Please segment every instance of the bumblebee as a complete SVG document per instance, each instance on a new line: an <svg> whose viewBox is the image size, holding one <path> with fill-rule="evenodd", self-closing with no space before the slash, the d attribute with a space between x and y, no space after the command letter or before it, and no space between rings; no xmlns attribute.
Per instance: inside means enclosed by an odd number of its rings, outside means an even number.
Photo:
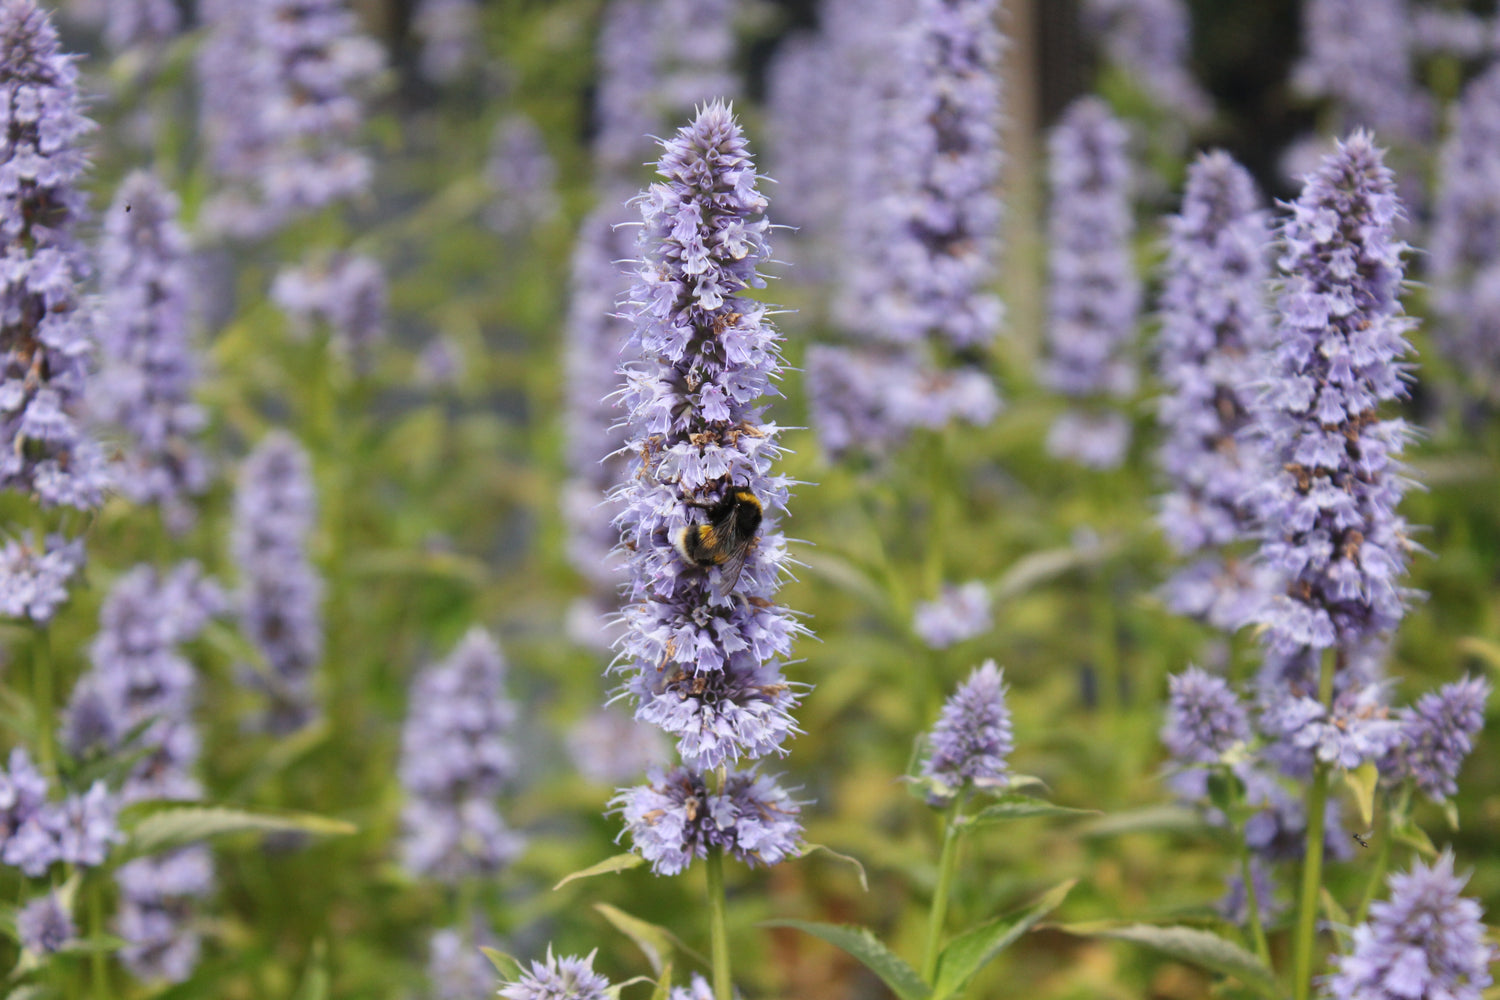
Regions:
<svg viewBox="0 0 1500 1000"><path fill-rule="evenodd" d="M706 523L689 525L677 531L671 539L674 548L685 562L703 568L719 567L719 579L712 589L715 596L721 598L731 593L736 585L763 519L763 506L748 488L734 487L722 498L714 502L689 501L687 505L706 510Z"/></svg>

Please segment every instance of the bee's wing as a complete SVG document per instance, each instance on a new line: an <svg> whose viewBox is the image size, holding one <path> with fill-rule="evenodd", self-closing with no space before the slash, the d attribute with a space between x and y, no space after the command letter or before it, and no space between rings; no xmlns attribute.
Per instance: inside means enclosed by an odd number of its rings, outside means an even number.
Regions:
<svg viewBox="0 0 1500 1000"><path fill-rule="evenodd" d="M711 590L716 598L724 598L733 592L744 566L751 547L751 540L747 539L743 544L738 545L719 566L718 581Z"/></svg>

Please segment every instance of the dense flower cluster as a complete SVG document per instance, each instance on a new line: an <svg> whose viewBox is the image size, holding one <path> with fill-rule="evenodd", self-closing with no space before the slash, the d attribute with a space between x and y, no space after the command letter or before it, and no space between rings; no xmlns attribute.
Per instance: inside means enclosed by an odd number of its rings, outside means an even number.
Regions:
<svg viewBox="0 0 1500 1000"><path fill-rule="evenodd" d="M914 613L913 629L920 639L930 647L936 649L945 648L986 633L992 627L991 600L988 588L983 581L975 580L957 586L946 583L937 599L918 605Z"/></svg>
<svg viewBox="0 0 1500 1000"><path fill-rule="evenodd" d="M1474 748L1474 739L1483 728L1485 705L1491 687L1483 677L1470 677L1425 694L1410 708L1400 713L1401 736L1390 757L1382 761L1382 771L1388 777L1412 777L1420 789L1433 800L1441 801L1457 793L1456 777L1464 761Z"/></svg>
<svg viewBox="0 0 1500 1000"><path fill-rule="evenodd" d="M1429 98L1416 85L1411 64L1411 19L1407 0L1311 0L1303 5L1303 55L1293 70L1293 82L1304 94L1332 99L1340 109L1343 129L1370 128L1387 141L1422 140L1431 129L1433 114Z"/></svg>
<svg viewBox="0 0 1500 1000"><path fill-rule="evenodd" d="M502 235L515 236L552 221L558 210L554 188L556 169L541 132L530 118L519 113L503 117L495 126L486 169L486 178L492 193L492 201L485 217L489 226Z"/></svg>
<svg viewBox="0 0 1500 1000"><path fill-rule="evenodd" d="M92 317L82 301L79 287L88 270L87 259L73 232L85 205L77 186L87 162L80 140L93 126L80 112L76 66L59 49L57 34L45 12L31 0L5 0L0 5L0 106L6 109L6 131L0 142L0 281L0 488L33 496L45 507L63 506L86 510L99 506L108 479L104 453L81 425L86 380L93 344Z"/></svg>
<svg viewBox="0 0 1500 1000"><path fill-rule="evenodd" d="M1500 66L1494 66L1468 84L1455 107L1453 126L1443 145L1439 163L1439 191L1434 207L1430 239L1430 271L1434 288L1432 302L1439 319L1436 330L1438 342L1474 391L1493 400L1500 396L1500 188L1492 182L1500 165Z"/></svg>
<svg viewBox="0 0 1500 1000"><path fill-rule="evenodd" d="M1356 132L1310 177L1282 230L1284 281L1278 307L1278 330L1259 419L1272 465L1257 499L1262 523L1261 557L1288 585L1260 613L1272 648L1290 656L1300 649L1352 648L1394 628L1404 613L1406 594L1399 581L1408 560L1407 527L1395 509L1407 485L1396 462L1409 430L1399 418L1380 419L1378 406L1405 395L1406 334L1415 323L1401 313L1402 245L1392 228L1402 211L1390 174L1367 133Z"/></svg>
<svg viewBox="0 0 1500 1000"><path fill-rule="evenodd" d="M658 5L650 0L611 0L603 13L596 46L599 79L595 99L596 130L591 147L600 170L607 176L630 176L651 156L650 136L660 130L656 101L658 46L654 24Z"/></svg>
<svg viewBox="0 0 1500 1000"><path fill-rule="evenodd" d="M1409 872L1393 874L1388 880L1390 899L1371 904L1369 921L1354 928L1352 951L1337 958L1337 970L1323 985L1331 1000L1478 1000L1493 980L1488 968L1498 955L1495 947L1488 942L1479 904L1460 895L1468 877L1454 874L1454 856L1446 852L1430 867L1418 861Z"/></svg>
<svg viewBox="0 0 1500 1000"><path fill-rule="evenodd" d="M666 771L652 770L647 784L622 790L612 802L624 819L635 849L649 862L656 874L671 875L683 871L694 858L704 858L710 848L721 849L728 855L748 865L773 866L796 852L801 836L800 812L802 804L770 778L748 771L729 772L723 784L711 790L702 775L682 766Z"/></svg>
<svg viewBox="0 0 1500 1000"><path fill-rule="evenodd" d="M22 747L12 749L6 770L0 770L0 862L18 868L30 877L41 877L53 863L61 862L92 868L104 863L110 846L125 839L117 824L119 803L101 780L93 783L85 793L71 795L59 802L48 802L49 784Z"/></svg>
<svg viewBox="0 0 1500 1000"><path fill-rule="evenodd" d="M1069 106L1049 139L1049 175L1051 182L1051 208L1048 218L1050 283L1048 332L1049 357L1042 376L1053 389L1073 399L1093 398L1096 403L1130 396L1136 386L1136 373L1126 354L1137 320L1142 292L1131 258L1130 242L1133 229L1126 130L1101 99L1084 96ZM1121 413L1096 408L1070 411L1055 425L1047 441L1050 453L1098 468L1114 468L1124 460L1129 441L1129 426Z"/></svg>
<svg viewBox="0 0 1500 1000"><path fill-rule="evenodd" d="M1249 715L1234 691L1224 679L1190 666L1186 671L1169 679L1170 698L1166 724L1162 732L1162 740L1175 759L1183 763L1198 764L1216 764L1231 747L1250 738Z"/></svg>
<svg viewBox="0 0 1500 1000"><path fill-rule="evenodd" d="M1006 702L1003 675L992 660L987 660L973 671L947 700L930 735L931 755L923 762L922 775L933 780L943 798L949 798L968 787L991 789L1004 787L1009 781L1007 758L1013 747L1011 715Z"/></svg>
<svg viewBox="0 0 1500 1000"><path fill-rule="evenodd" d="M225 188L206 209L209 227L236 236L261 237L299 216L366 190L372 174L371 161L354 146L363 123L362 94L384 61L380 48L358 30L357 20L342 0L272 0L251 4L233 0L209 0L203 13L210 34L198 57L203 97L202 118L212 166Z"/></svg>
<svg viewBox="0 0 1500 1000"><path fill-rule="evenodd" d="M732 0L659 0L654 23L654 47L660 61L657 101L664 112L674 119L713 97L726 100L737 96L739 88L731 69L735 62L736 46L734 16L738 5Z"/></svg>
<svg viewBox="0 0 1500 1000"><path fill-rule="evenodd" d="M1254 575L1212 552L1248 536L1255 522L1245 500L1263 473L1263 461L1249 429L1258 359L1269 346L1270 316L1266 300L1268 226L1251 176L1226 153L1205 154L1190 166L1181 213L1170 219L1157 360L1165 390L1157 412L1166 435L1157 457L1172 489L1163 499L1158 521L1173 547L1181 554L1205 553L1205 557L1179 572L1167 586L1167 602L1175 610L1232 630L1242 624L1265 596Z"/></svg>
<svg viewBox="0 0 1500 1000"><path fill-rule="evenodd" d="M192 397L198 378L198 361L190 339L189 247L177 220L178 199L148 172L135 172L123 181L106 217L100 250L101 320L99 327L101 374L89 404L99 419L125 432L129 446L122 451L115 479L121 492L138 503L160 503L169 524L185 528L192 516L187 500L206 491L211 468L197 441L207 418Z"/></svg>
<svg viewBox="0 0 1500 1000"><path fill-rule="evenodd" d="M634 322L621 394L629 415L629 476L617 491L621 545L630 569L617 669L632 671L626 687L637 702L637 717L656 724L677 740L689 782L701 782L694 772L778 752L795 726L790 712L799 699L779 668L802 626L773 600L788 553L778 524L788 496L788 481L770 470L779 454L776 425L764 421L764 405L780 367L779 336L766 320L767 307L740 294L764 283L756 268L767 256L765 205L743 135L728 106L714 102L667 142L657 168L664 179L641 196L640 263L625 306ZM716 529L738 548L739 574L688 562L678 547L686 532L705 527L705 508L729 511ZM715 835L732 853L778 859L795 845L796 824L776 824L786 841L767 845L727 813ZM684 817L652 819L652 810L624 809L637 846L662 858L691 850L686 847L656 849L665 835L691 825ZM728 787L771 785L730 773ZM736 491L746 491L754 500L736 500ZM651 796L650 788L623 794ZM719 799L735 798L721 787Z"/></svg>
<svg viewBox="0 0 1500 1000"><path fill-rule="evenodd" d="M477 62L481 54L480 38L479 7L475 0L419 0L412 15L412 27L422 45L418 63L421 72L430 81L440 84L452 83Z"/></svg>
<svg viewBox="0 0 1500 1000"><path fill-rule="evenodd" d="M1087 0L1083 9L1087 26L1102 45L1108 58L1142 87L1150 98L1163 108L1193 121L1200 121L1210 116L1210 100L1193 78L1186 65L1191 41L1190 12L1183 0Z"/></svg>
<svg viewBox="0 0 1500 1000"><path fill-rule="evenodd" d="M290 731L309 723L313 714L312 675L323 654L323 637L319 611L323 584L309 561L307 546L316 515L310 461L299 443L288 434L278 431L268 434L245 461L240 473L231 546L242 577L237 603L243 629L262 654L269 673L255 675L254 682L269 694L272 704L267 724L274 731Z"/></svg>
<svg viewBox="0 0 1500 1000"><path fill-rule="evenodd" d="M177 5L171 0L107 0L103 37L105 43L112 51L122 52L137 46L160 44L174 37L181 29L181 15Z"/></svg>
<svg viewBox="0 0 1500 1000"><path fill-rule="evenodd" d="M20 909L15 918L17 936L24 949L38 955L56 952L75 938L76 929L70 914L63 906L56 892L50 892L33 900Z"/></svg>
<svg viewBox="0 0 1500 1000"><path fill-rule="evenodd" d="M118 869L119 905L115 930L126 943L119 953L122 961L135 977L148 981L182 982L189 977L198 961L202 940L190 924L192 903L209 895L214 889L212 854L204 844L194 844L162 854L134 859Z"/></svg>
<svg viewBox="0 0 1500 1000"><path fill-rule="evenodd" d="M595 952L583 957L573 956L554 957L550 948L545 962L532 961L530 971L523 970L519 980L503 984L498 995L506 1000L609 1000L611 985L606 977L592 969Z"/></svg>
<svg viewBox="0 0 1500 1000"><path fill-rule="evenodd" d="M363 372L370 368L374 346L386 337L387 288L384 271L378 262L369 257L338 252L325 259L282 271L276 278L271 289L272 300L292 317L296 331L304 332L315 323L326 324L340 350L348 356L356 371Z"/></svg>
<svg viewBox="0 0 1500 1000"><path fill-rule="evenodd" d="M82 539L70 540L59 534L49 534L39 546L29 531L18 538L9 538L0 543L0 615L13 618L24 618L40 624L48 622L68 597L67 584L82 568L86 559Z"/></svg>
<svg viewBox="0 0 1500 1000"><path fill-rule="evenodd" d="M508 864L521 851L522 839L506 827L493 802L515 772L515 758L507 737L515 722L516 706L504 697L505 662L496 642L484 629L472 629L444 662L420 672L412 686L409 712L403 732L399 775L409 798L402 817L404 864L413 874L455 882L469 876L493 873Z"/></svg>

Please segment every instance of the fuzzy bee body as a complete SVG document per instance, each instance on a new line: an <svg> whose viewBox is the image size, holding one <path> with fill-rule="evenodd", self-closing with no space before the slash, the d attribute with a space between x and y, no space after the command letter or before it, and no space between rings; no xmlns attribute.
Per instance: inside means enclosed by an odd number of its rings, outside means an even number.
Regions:
<svg viewBox="0 0 1500 1000"><path fill-rule="evenodd" d="M719 567L719 579L713 590L714 596L723 598L733 591L763 519L763 508L757 497L748 488L732 488L722 499L711 503L689 502L706 511L706 523L690 525L678 530L671 539L674 548L685 563L704 568Z"/></svg>

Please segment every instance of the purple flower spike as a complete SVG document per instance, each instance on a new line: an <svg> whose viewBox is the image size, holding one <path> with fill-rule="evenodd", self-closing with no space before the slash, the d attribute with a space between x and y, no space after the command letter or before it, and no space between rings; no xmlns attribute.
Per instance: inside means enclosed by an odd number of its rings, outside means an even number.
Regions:
<svg viewBox="0 0 1500 1000"><path fill-rule="evenodd" d="M1493 401L1500 399L1500 190L1493 182L1500 165L1500 66L1493 66L1466 86L1455 108L1453 128L1444 143L1439 163L1439 185L1430 238L1433 303L1438 319L1437 341L1474 392Z"/></svg>
<svg viewBox="0 0 1500 1000"><path fill-rule="evenodd" d="M139 46L145 47L158 46L174 37L181 29L181 16L177 5L171 0L108 0L103 36L106 46L113 52L120 53Z"/></svg>
<svg viewBox="0 0 1500 1000"><path fill-rule="evenodd" d="M659 44L655 24L659 7L653 0L611 0L603 14L596 46L599 75L596 102L597 132L592 143L596 158L606 176L631 176L652 153L650 136L660 131L659 116L656 109L657 65Z"/></svg>
<svg viewBox="0 0 1500 1000"><path fill-rule="evenodd" d="M0 0L0 105L8 109L6 132L0 143L0 249L6 264L0 277L0 488L33 496L45 507L65 506L87 511L100 505L108 481L105 454L80 426L93 341L92 318L84 306L79 287L88 270L87 256L73 234L85 204L77 187L87 163L81 139L94 126L81 112L73 59L59 51L58 36L45 11L31 0Z"/></svg>
<svg viewBox="0 0 1500 1000"><path fill-rule="evenodd" d="M211 894L214 884L211 853L206 846L197 843L164 854L134 859L120 868L116 875L120 898L115 930L127 943L120 951L120 959L136 978L146 981L181 982L189 978L199 959L201 939L188 923L191 902Z"/></svg>
<svg viewBox="0 0 1500 1000"><path fill-rule="evenodd" d="M973 671L946 702L930 736L932 751L922 768L923 776L934 780L943 793L942 800L950 799L968 786L984 789L1003 788L1009 781L1007 758L1013 747L1011 715L1006 703L1003 675L992 660L987 660Z"/></svg>
<svg viewBox="0 0 1500 1000"><path fill-rule="evenodd" d="M67 599L67 584L82 568L86 560L82 539L70 541L58 534L48 535L41 546L29 533L18 538L7 539L0 543L0 615L46 624Z"/></svg>
<svg viewBox="0 0 1500 1000"><path fill-rule="evenodd" d="M374 349L386 336L387 289L384 271L378 262L368 257L338 253L325 260L282 271L273 282L271 298L292 317L295 332L304 333L315 323L326 323L340 352L347 356L356 372L366 374L372 366Z"/></svg>
<svg viewBox="0 0 1500 1000"><path fill-rule="evenodd" d="M98 419L125 432L130 445L122 453L115 477L120 491L137 503L159 503L170 526L185 528L192 522L190 499L207 491L210 469L197 440L207 420L193 398L199 370L189 328L189 250L185 235L177 224L178 199L149 173L135 172L124 180L109 210L100 249L102 306L99 335L102 370L92 407Z"/></svg>
<svg viewBox="0 0 1500 1000"><path fill-rule="evenodd" d="M1191 39L1190 11L1182 0L1086 0L1084 10L1087 27L1101 43L1110 61L1139 83L1148 96L1164 109L1180 115L1192 122L1200 122L1211 114L1210 100L1193 78L1186 65Z"/></svg>
<svg viewBox="0 0 1500 1000"><path fill-rule="evenodd" d="M1411 776L1422 791L1437 802L1457 793L1456 777L1464 761L1474 748L1474 741L1484 724L1485 704L1490 692L1490 684L1481 677L1470 677L1423 695L1413 707L1401 713L1401 738L1392 755L1382 763L1382 771L1397 777Z"/></svg>
<svg viewBox="0 0 1500 1000"><path fill-rule="evenodd" d="M23 948L37 956L57 952L76 937L76 927L54 891L25 905L16 915L16 932Z"/></svg>
<svg viewBox="0 0 1500 1000"><path fill-rule="evenodd" d="M410 710L403 732L400 777L409 799L403 814L403 861L415 875L455 882L472 875L492 874L516 858L523 845L522 839L505 826L493 802L514 774L515 760L508 738L517 710L504 694L505 663L497 643L486 631L476 628L470 631L445 661L420 673L413 685Z"/></svg>
<svg viewBox="0 0 1500 1000"><path fill-rule="evenodd" d="M1487 940L1479 903L1459 895L1469 878L1455 875L1453 855L1445 852L1430 868L1418 861L1409 873L1394 873L1388 880L1390 899L1371 904L1369 921L1354 928L1351 952L1337 958L1337 971L1324 980L1325 995L1333 1000L1478 1000L1493 981L1489 970L1497 951Z"/></svg>
<svg viewBox="0 0 1500 1000"><path fill-rule="evenodd" d="M1405 245L1395 238L1394 226L1402 211L1391 175L1367 133L1356 132L1310 177L1282 230L1284 280L1279 306L1277 343L1269 364L1258 420L1271 462L1269 478L1256 495L1262 526L1261 559L1286 581L1285 593L1275 596L1259 615L1272 648L1291 655L1300 649L1352 648L1394 628L1404 614L1408 593L1400 584L1411 550L1406 523L1395 510L1407 486L1397 460L1410 431L1400 418L1380 419L1379 406L1406 394L1407 334L1416 323L1403 315L1399 299Z"/></svg>
<svg viewBox="0 0 1500 1000"><path fill-rule="evenodd" d="M1128 397L1135 389L1136 373L1126 354L1138 318L1141 290L1131 257L1132 219L1126 130L1100 99L1087 97L1072 103L1049 139L1049 173L1052 189L1049 222L1049 357L1042 376L1053 389L1075 400L1092 400L1095 407L1112 398ZM1047 439L1051 454L1100 468L1112 468L1123 462L1130 429L1120 414L1090 410L1067 413Z"/></svg>
<svg viewBox="0 0 1500 1000"><path fill-rule="evenodd" d="M1184 673L1169 678L1170 698L1167 720L1162 732L1162 740L1177 761L1187 764L1211 764L1219 762L1226 751L1251 737L1247 710L1227 682L1191 665Z"/></svg>
<svg viewBox="0 0 1500 1000"><path fill-rule="evenodd" d="M238 602L243 629L264 657L270 672L253 680L267 691L273 704L266 724L274 731L292 731L309 723L314 713L312 675L322 657L323 639L319 608L323 585L308 557L307 546L316 515L310 460L300 445L287 433L278 431L268 434L244 462L236 498L232 548L243 577Z"/></svg>
<svg viewBox="0 0 1500 1000"><path fill-rule="evenodd" d="M983 581L975 580L959 586L945 584L939 598L916 607L913 628L922 641L934 649L945 648L987 632L992 627L991 600L988 589Z"/></svg>
<svg viewBox="0 0 1500 1000"><path fill-rule="evenodd" d="M654 22L656 51L661 64L656 100L674 118L712 100L728 100L737 96L740 88L730 67L734 66L736 51L734 16L738 5L732 0L657 0L657 11Z"/></svg>
<svg viewBox="0 0 1500 1000"><path fill-rule="evenodd" d="M1415 84L1410 49L1413 34L1407 0L1311 0L1303 6L1304 54L1293 70L1293 85L1309 96L1329 98L1336 102L1342 114L1342 129L1365 127L1388 141L1413 141L1423 139L1431 129L1433 110L1429 100Z"/></svg>
<svg viewBox="0 0 1500 1000"><path fill-rule="evenodd" d="M1176 551L1184 555L1216 550L1248 536L1255 521L1245 499L1264 473L1264 459L1249 433L1253 387L1259 375L1257 360L1270 343L1270 313L1266 299L1268 226L1252 178L1224 152L1202 155L1190 168L1181 214L1170 219L1158 354L1161 377L1167 391L1159 403L1158 417L1167 435L1157 458L1172 487L1163 501L1158 521ZM1256 577L1233 570L1217 556L1182 569L1167 586L1168 602L1176 609L1200 611L1226 630L1237 628L1263 597L1255 591Z"/></svg>
<svg viewBox="0 0 1500 1000"><path fill-rule="evenodd" d="M551 221L558 211L554 189L556 169L541 132L530 118L517 114L502 119L496 124L485 174L494 199L485 219L492 229L504 236L520 236Z"/></svg>
<svg viewBox="0 0 1500 1000"><path fill-rule="evenodd" d="M685 870L694 858L704 858L710 848L717 848L748 865L772 866L799 852L801 843L800 812L802 805L768 777L751 772L729 772L719 790L710 792L702 776L683 767L668 771L652 770L648 784L621 790L612 802L623 818L634 849L644 857L657 875L673 875Z"/></svg>
<svg viewBox="0 0 1500 1000"><path fill-rule="evenodd" d="M530 972L524 971L517 982L503 983L498 995L506 1000L609 1000L611 985L607 978L592 969L595 952L583 957L569 956L555 959L549 946L546 962L532 961Z"/></svg>

